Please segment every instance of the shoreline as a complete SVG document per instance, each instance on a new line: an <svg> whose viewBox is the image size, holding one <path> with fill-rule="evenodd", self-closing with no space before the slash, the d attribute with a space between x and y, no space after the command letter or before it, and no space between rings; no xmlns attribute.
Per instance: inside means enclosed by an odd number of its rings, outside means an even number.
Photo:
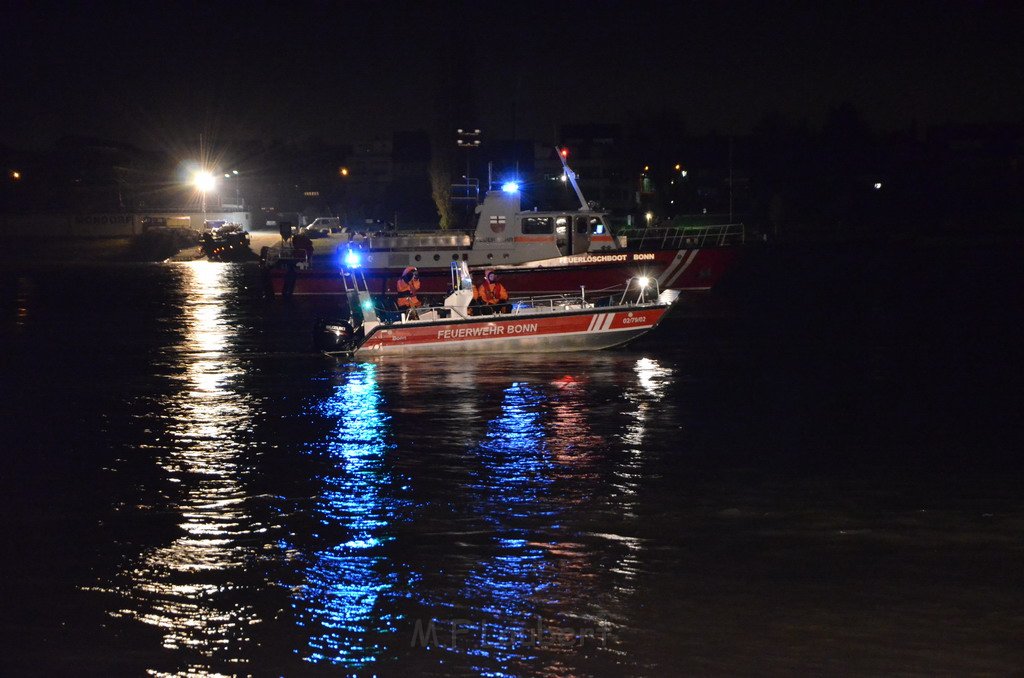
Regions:
<svg viewBox="0 0 1024 678"><path fill-rule="evenodd" d="M198 260L202 258L198 245L190 244L193 237L198 241L198 235L187 231L152 231L139 235L85 237L17 236L15 246L0 251L0 261L9 266L27 267L37 265L155 263ZM784 239L752 243L739 248L751 254L765 256L772 252L796 254L816 250L823 254L877 247L919 251L957 247L962 248L1003 246L1024 244L1024 233L1002 232L925 234L895 238L869 239ZM249 233L252 238L251 249L257 254L261 246L279 240L277 232L257 231Z"/></svg>

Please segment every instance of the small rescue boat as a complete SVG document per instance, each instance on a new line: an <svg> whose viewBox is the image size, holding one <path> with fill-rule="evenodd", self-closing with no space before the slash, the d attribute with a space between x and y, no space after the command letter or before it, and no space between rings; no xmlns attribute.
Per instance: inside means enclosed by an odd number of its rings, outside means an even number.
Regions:
<svg viewBox="0 0 1024 678"><path fill-rule="evenodd" d="M319 320L315 332L316 347L328 354L369 357L400 354L561 352L605 349L623 345L645 334L658 325L679 294L676 290L659 291L656 279L632 277L621 290L590 299L582 287L579 295L562 295L511 299L509 312L479 315L489 308L471 307L473 292L472 279L466 262L451 262L452 285L442 307L417 308L414 312L383 308L382 302L370 295L363 272L357 267L358 252L349 252L342 274L350 314L343 320Z"/></svg>

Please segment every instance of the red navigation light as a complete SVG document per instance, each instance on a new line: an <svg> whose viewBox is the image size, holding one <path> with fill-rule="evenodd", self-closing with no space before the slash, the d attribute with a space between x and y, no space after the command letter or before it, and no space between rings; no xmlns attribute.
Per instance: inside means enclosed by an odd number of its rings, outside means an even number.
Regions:
<svg viewBox="0 0 1024 678"><path fill-rule="evenodd" d="M563 158L567 158L569 154L569 152L568 148L563 147L560 151L560 153Z"/></svg>

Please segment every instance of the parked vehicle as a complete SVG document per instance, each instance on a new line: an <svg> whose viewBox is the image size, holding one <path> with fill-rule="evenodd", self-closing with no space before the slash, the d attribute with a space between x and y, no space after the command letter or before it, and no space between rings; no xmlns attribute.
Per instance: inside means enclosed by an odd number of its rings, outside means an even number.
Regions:
<svg viewBox="0 0 1024 678"><path fill-rule="evenodd" d="M339 217L319 217L306 227L308 234L312 237L326 236L332 233L342 233L342 227Z"/></svg>

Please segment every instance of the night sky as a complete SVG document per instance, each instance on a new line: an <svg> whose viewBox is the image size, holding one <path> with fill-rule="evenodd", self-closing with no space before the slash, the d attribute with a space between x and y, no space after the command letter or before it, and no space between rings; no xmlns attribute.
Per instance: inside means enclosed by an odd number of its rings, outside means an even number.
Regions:
<svg viewBox="0 0 1024 678"><path fill-rule="evenodd" d="M6 3L2 10L0 143L19 148L45 148L66 133L128 141L145 148L173 148L205 134L220 138L353 141L396 130L426 128L440 119L481 127L490 137L554 140L557 124L583 122L631 122L657 116L681 120L689 132L746 133L768 112L820 124L831 107L849 101L875 129L951 123L1023 121L1024 2L704 2L668 7L668 3L353 3Z"/></svg>

